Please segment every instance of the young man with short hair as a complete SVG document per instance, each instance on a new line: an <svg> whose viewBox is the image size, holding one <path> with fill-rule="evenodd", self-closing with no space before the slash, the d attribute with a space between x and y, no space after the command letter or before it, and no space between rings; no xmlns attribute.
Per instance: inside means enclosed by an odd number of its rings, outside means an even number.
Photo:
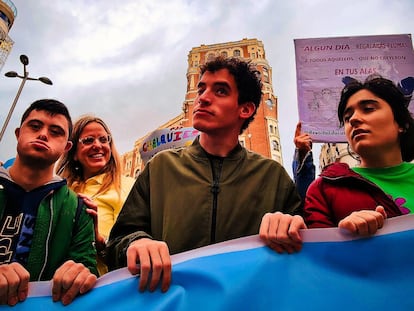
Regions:
<svg viewBox="0 0 414 311"><path fill-rule="evenodd" d="M76 194L67 188L66 181L54 174L54 165L63 153L68 151L73 144L69 140L72 129L72 121L65 105L53 99L43 99L34 102L25 112L22 117L20 127L15 130L17 141L17 156L12 166L8 169L0 167L0 304L14 305L26 299L28 294L28 282L53 279L52 294L54 302L60 300L65 305L69 304L78 294L82 294L90 290L96 282L96 251L94 247L94 231L92 218L85 212L83 204L78 202Z"/></svg>
<svg viewBox="0 0 414 311"><path fill-rule="evenodd" d="M301 200L290 177L279 163L247 150L239 144L238 137L253 119L261 100L261 83L259 74L253 64L238 58L225 58L219 57L201 66L201 76L198 86L198 94L194 102L193 125L201 133L190 147L160 152L148 162L132 189L111 232L108 248L108 263L111 270L126 265L132 274L140 274L139 290L155 290L159 284L163 292L169 288L171 281L171 262L170 255L215 243L260 233L262 239L275 250L292 252L301 241L298 232L294 237L289 234L290 226L284 226L287 219L290 225L295 225L296 214L301 212ZM280 223L268 223L266 214L276 213Z"/></svg>

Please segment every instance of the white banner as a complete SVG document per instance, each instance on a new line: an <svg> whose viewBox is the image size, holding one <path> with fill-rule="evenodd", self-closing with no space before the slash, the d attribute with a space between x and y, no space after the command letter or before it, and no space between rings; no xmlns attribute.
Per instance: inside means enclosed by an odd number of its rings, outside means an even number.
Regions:
<svg viewBox="0 0 414 311"><path fill-rule="evenodd" d="M191 127L186 127L184 128L169 128L159 129L155 131L150 134L145 138L143 143L140 148L140 152L144 165L150 159L157 153L162 150L181 147L191 145L193 141L198 135L199 131Z"/></svg>

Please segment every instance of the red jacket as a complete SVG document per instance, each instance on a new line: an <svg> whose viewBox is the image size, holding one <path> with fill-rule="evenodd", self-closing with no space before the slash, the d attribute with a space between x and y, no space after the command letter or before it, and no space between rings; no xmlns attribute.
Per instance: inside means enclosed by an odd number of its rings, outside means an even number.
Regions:
<svg viewBox="0 0 414 311"><path fill-rule="evenodd" d="M348 165L344 163L336 163L327 167L315 181L310 185L306 195L304 210L305 221L310 228L336 227L341 220L355 211L364 210L374 210L379 204L384 207L388 217L393 217L403 215L399 208L391 198L386 194L376 185L350 169Z"/></svg>

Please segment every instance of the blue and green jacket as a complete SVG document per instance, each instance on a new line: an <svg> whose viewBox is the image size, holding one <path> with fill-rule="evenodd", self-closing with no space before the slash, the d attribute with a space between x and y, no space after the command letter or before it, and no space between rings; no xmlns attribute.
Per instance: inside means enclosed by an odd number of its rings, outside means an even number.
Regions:
<svg viewBox="0 0 414 311"><path fill-rule="evenodd" d="M32 242L26 268L30 274L30 281L40 281L52 279L55 272L62 264L68 260L72 260L85 266L93 273L97 275L96 262L96 252L94 244L94 230L92 217L87 214L85 210L85 205L80 201L75 193L67 187L66 180L56 176L49 184L57 183L52 190L41 200L38 207ZM0 218L3 217L7 196L7 192L3 186L7 182L13 182L10 177L8 170L0 166Z"/></svg>

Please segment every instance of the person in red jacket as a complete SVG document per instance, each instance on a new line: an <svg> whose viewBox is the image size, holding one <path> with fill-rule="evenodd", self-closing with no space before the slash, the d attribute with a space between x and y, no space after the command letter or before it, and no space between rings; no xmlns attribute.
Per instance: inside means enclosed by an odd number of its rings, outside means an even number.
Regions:
<svg viewBox="0 0 414 311"><path fill-rule="evenodd" d="M335 163L327 167L315 181L310 185L305 199L304 216L308 228L318 228L339 226L355 234L364 235L372 234L382 227L386 218L397 216L414 212L414 163L408 163L414 159L414 121L408 109L411 97L403 93L401 89L391 81L378 75L373 77L368 77L364 83L353 80L343 88L338 108L338 118L345 131L346 138L352 150L359 155L360 163L358 167L351 168L345 163Z"/></svg>

